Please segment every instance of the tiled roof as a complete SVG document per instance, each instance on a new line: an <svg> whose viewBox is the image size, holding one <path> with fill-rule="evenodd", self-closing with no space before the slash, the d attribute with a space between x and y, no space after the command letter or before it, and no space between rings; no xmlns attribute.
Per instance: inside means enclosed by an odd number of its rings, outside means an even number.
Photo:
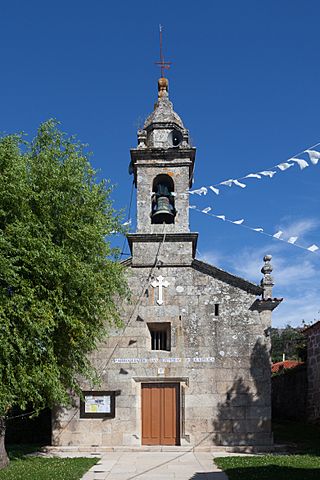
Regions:
<svg viewBox="0 0 320 480"><path fill-rule="evenodd" d="M284 361L273 363L271 369L272 373L277 373L285 369L289 369L294 368L300 365L304 364L304 362L294 361L290 360L286 360Z"/></svg>

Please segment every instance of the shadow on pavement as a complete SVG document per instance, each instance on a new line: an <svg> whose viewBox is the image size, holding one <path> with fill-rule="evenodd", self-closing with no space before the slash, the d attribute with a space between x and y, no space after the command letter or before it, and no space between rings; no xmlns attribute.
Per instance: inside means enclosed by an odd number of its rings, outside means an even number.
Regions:
<svg viewBox="0 0 320 480"><path fill-rule="evenodd" d="M203 473L196 473L188 480L228 480L228 478L224 472L207 472Z"/></svg>

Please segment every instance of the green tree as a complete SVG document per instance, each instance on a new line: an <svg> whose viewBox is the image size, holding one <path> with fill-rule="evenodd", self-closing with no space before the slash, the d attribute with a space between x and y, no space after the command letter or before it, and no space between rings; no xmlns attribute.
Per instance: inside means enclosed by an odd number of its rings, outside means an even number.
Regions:
<svg viewBox="0 0 320 480"><path fill-rule="evenodd" d="M302 332L302 328L294 328L288 325L283 329L271 328L271 354L272 362L277 362L282 361L284 353L286 360L299 360L306 361L306 337Z"/></svg>
<svg viewBox="0 0 320 480"><path fill-rule="evenodd" d="M6 416L11 408L15 406L25 409L29 403L36 409L59 404L69 404L69 391L80 392L79 379L83 377L95 382L97 378L87 356L107 332L109 325L121 324L117 310L117 302L126 292L123 268L116 260L116 251L112 249L107 238L111 232L121 230L119 215L114 211L110 198L111 188L106 181L99 181L82 146L73 138L61 132L56 121L50 120L41 125L33 141L27 143L21 135L11 135L0 138L0 298L0 465L5 466L8 461L4 446Z"/></svg>

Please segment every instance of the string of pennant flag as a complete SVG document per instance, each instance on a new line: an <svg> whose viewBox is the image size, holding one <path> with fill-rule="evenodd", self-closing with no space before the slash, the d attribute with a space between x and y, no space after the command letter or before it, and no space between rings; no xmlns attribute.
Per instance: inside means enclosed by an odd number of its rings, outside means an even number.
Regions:
<svg viewBox="0 0 320 480"><path fill-rule="evenodd" d="M290 158L283 162L268 168L268 169L254 173L250 173L242 177L236 179L232 179L225 180L219 183L207 186L203 186L197 189L189 190L189 194L203 195L207 195L208 191L210 190L218 196L221 192L221 187L231 187L234 185L241 188L246 188L247 184L243 182L249 179L256 179L260 180L263 178L268 178L272 179L279 171L283 172L296 165L302 170L303 170L311 165L304 159L298 157L304 154L308 155L309 160L312 165L317 165L320 159L320 152L313 149L320 145L320 142L316 144Z"/></svg>
<svg viewBox="0 0 320 480"><path fill-rule="evenodd" d="M306 247L297 243L298 236L291 236L287 239L283 238L284 236L284 231L279 230L273 234L266 232L263 228L259 227L254 228L245 224L245 220L243 218L235 220L230 220L224 215L218 215L212 212L212 208L208 207L201 209L194 205L190 205L189 208L193 210L210 216L221 220L227 222L234 224L267 236L275 239L280 240L295 246L313 253L317 252L320 248L318 245L314 244L310 245L311 246Z"/></svg>
<svg viewBox="0 0 320 480"><path fill-rule="evenodd" d="M320 142L315 144L291 157L285 161L261 171L250 173L242 177L235 179L231 179L225 180L219 183L207 186L203 186L198 189L189 190L189 194L203 195L207 195L208 191L210 190L218 196L221 192L221 187L231 187L234 185L243 189L246 188L247 184L243 182L251 178L260 180L267 177L271 179L279 172L283 172L296 165L302 170L310 166L307 160L298 157L306 154L312 165L316 166L320 160L320 152L314 149L320 145ZM307 247L303 246L298 243L298 236L292 236L287 239L284 238L284 232L280 230L272 234L265 231L260 227L255 228L245 224L245 219L231 220L224 215L218 215L212 212L212 208L208 207L201 209L194 205L190 205L189 208L212 217L234 224L267 236L290 244L313 253L318 252L320 246L313 244ZM130 218L121 225L130 227L132 220Z"/></svg>

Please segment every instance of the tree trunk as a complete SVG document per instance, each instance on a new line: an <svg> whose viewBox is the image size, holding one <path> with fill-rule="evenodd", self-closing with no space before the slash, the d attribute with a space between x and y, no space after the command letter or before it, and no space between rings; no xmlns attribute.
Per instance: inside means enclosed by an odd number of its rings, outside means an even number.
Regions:
<svg viewBox="0 0 320 480"><path fill-rule="evenodd" d="M7 466L9 462L9 460L5 447L5 432L6 428L5 417L1 416L0 417L0 469L1 469Z"/></svg>

